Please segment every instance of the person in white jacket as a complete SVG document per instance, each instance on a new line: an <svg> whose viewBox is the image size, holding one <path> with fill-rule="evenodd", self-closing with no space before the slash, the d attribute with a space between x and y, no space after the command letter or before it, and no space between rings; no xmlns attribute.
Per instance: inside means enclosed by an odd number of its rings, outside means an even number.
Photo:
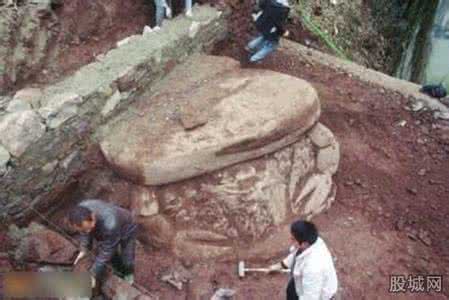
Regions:
<svg viewBox="0 0 449 300"><path fill-rule="evenodd" d="M272 265L269 269L271 273L283 269L291 269L291 274L287 289L287 300L324 300L335 299L338 287L338 282L336 272L331 254L323 240L318 235L317 227L312 223L307 221L299 220L291 224L291 234L295 244L290 254L282 262Z"/></svg>

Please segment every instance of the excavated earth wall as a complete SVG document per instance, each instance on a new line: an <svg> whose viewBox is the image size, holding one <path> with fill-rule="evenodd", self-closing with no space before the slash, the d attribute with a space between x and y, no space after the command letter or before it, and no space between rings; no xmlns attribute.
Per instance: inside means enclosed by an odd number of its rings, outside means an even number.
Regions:
<svg viewBox="0 0 449 300"><path fill-rule="evenodd" d="M227 33L227 27L224 13L208 6L195 7L193 18L179 18L166 22L162 31L157 34L137 35L129 37L118 43L118 47L112 50L95 62L81 68L74 74L53 85L41 89L33 88L26 88L17 92L13 98L1 98L0 111L0 195L3 217L24 220L30 216L30 207L49 214L50 208L57 209L65 196L76 186L77 177L85 171L89 165L87 153L94 141L91 137L98 127L136 99L143 91L148 90L177 64L185 60L190 54L200 51L207 51L216 42L224 39Z"/></svg>

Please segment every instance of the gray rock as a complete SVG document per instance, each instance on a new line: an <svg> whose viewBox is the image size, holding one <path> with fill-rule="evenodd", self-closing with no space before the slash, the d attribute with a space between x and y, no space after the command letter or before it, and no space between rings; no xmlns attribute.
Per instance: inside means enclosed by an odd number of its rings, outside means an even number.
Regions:
<svg viewBox="0 0 449 300"><path fill-rule="evenodd" d="M318 123L309 131L308 135L311 140L313 144L320 148L323 148L335 143L336 143L335 137L334 136L332 132L326 127L320 123Z"/></svg>
<svg viewBox="0 0 449 300"><path fill-rule="evenodd" d="M209 231L203 230L190 230L192 231L188 231L186 237L191 240L193 241L214 242L221 242L230 240L226 236Z"/></svg>
<svg viewBox="0 0 449 300"><path fill-rule="evenodd" d="M7 109L5 110L8 112L18 112L22 111L31 110L32 108L31 104L21 99L16 99L14 98L8 105Z"/></svg>
<svg viewBox="0 0 449 300"><path fill-rule="evenodd" d="M59 163L58 160L54 160L46 164L42 167L42 171L47 175L51 174L54 171L58 164Z"/></svg>
<svg viewBox="0 0 449 300"><path fill-rule="evenodd" d="M173 226L167 219L167 218L161 215L157 215L150 217L144 217L138 218L138 222L141 229L139 231L138 237L141 243L145 245L149 245L157 248L166 247L170 245L175 235L175 230Z"/></svg>
<svg viewBox="0 0 449 300"><path fill-rule="evenodd" d="M176 267L176 269L162 276L161 279L164 282L166 282L173 286L179 290L182 290L183 286L183 284L188 282L192 277L192 276L189 271L182 267Z"/></svg>
<svg viewBox="0 0 449 300"><path fill-rule="evenodd" d="M138 186L131 191L131 201L133 208L138 216L147 217L159 214L159 204L154 194L154 192L147 188Z"/></svg>
<svg viewBox="0 0 449 300"><path fill-rule="evenodd" d="M316 154L313 150L313 147L309 139L305 139L302 141L298 142L293 145L293 153L294 151L293 164L291 170L289 188L289 198L293 200L298 191L298 185L305 176L313 170L316 164L315 158Z"/></svg>
<svg viewBox="0 0 449 300"><path fill-rule="evenodd" d="M72 263L75 255L78 250L73 244L64 237L58 233L50 230L41 225L33 222L28 228L21 229L11 226L8 234L15 246L14 249L14 256L17 261L22 262L51 263L58 264Z"/></svg>
<svg viewBox="0 0 449 300"><path fill-rule="evenodd" d="M6 110L9 103L12 99L10 97L6 96L0 96L0 112L4 111Z"/></svg>
<svg viewBox="0 0 449 300"><path fill-rule="evenodd" d="M325 148L320 149L318 153L317 160L317 166L318 170L324 173L324 172L328 172L333 175L334 174L335 174L338 169L340 158L340 149L339 144L335 142L335 143Z"/></svg>
<svg viewBox="0 0 449 300"><path fill-rule="evenodd" d="M78 106L82 103L83 99L79 95L72 93L67 93L54 96L45 102L47 103L39 109L40 115L46 120L47 124L50 128L56 128L69 119L77 115L78 111Z"/></svg>
<svg viewBox="0 0 449 300"><path fill-rule="evenodd" d="M189 28L189 36L190 38L194 38L198 32L200 27L200 23L195 21L193 22L192 23Z"/></svg>
<svg viewBox="0 0 449 300"><path fill-rule="evenodd" d="M14 96L13 101L15 101L25 103L29 105L34 109L38 109L40 106L40 102L42 98L43 94L41 89L37 88L24 88L26 89L19 90Z"/></svg>
<svg viewBox="0 0 449 300"><path fill-rule="evenodd" d="M175 272L162 276L161 280L168 283L174 287L179 290L182 290L183 286L183 282L178 279L178 274Z"/></svg>
<svg viewBox="0 0 449 300"><path fill-rule="evenodd" d="M219 288L212 297L211 300L227 300L232 299L232 298L236 293L236 291L232 289L226 288Z"/></svg>
<svg viewBox="0 0 449 300"><path fill-rule="evenodd" d="M181 231L178 232L174 241L174 251L177 256L187 258L193 260L209 259L232 254L232 247L228 246L223 246L212 244L207 243L202 241L192 241L189 237L189 231Z"/></svg>
<svg viewBox="0 0 449 300"><path fill-rule="evenodd" d="M424 176L427 172L427 170L423 168L419 170L418 173L419 176Z"/></svg>
<svg viewBox="0 0 449 300"><path fill-rule="evenodd" d="M141 37L140 35L133 35L128 37L127 37L117 42L116 45L118 48L122 47L137 39Z"/></svg>
<svg viewBox="0 0 449 300"><path fill-rule="evenodd" d="M101 290L104 295L109 299L120 300L136 299L143 300L155 300L159 298L150 292L146 290L141 286L138 289L124 280L114 275L109 275L101 286Z"/></svg>
<svg viewBox="0 0 449 300"><path fill-rule="evenodd" d="M6 173L7 169L7 165L10 159L10 155L8 151L2 146L0 144L0 176Z"/></svg>
<svg viewBox="0 0 449 300"><path fill-rule="evenodd" d="M116 107L120 102L122 98L120 92L118 91L116 91L107 101L101 112L102 115L104 116L108 116Z"/></svg>
<svg viewBox="0 0 449 300"><path fill-rule="evenodd" d="M323 148L335 143L335 138L333 133L327 127L320 123L318 123L309 131L308 135L310 139L314 145L320 148Z"/></svg>
<svg viewBox="0 0 449 300"><path fill-rule="evenodd" d="M29 146L39 140L45 132L45 127L41 122L41 120L37 113L30 111L25 111L23 112L17 112L8 114L0 120L0 132L3 132L0 136L0 142L13 156L19 157L24 153Z"/></svg>
<svg viewBox="0 0 449 300"><path fill-rule="evenodd" d="M323 174L317 174L313 176L309 179L298 197L295 201L293 205L293 211L297 214L303 214L307 216L314 215L318 214L329 206L328 200L332 201L329 197L332 187L332 179L329 173ZM300 208L304 207L303 210Z"/></svg>
<svg viewBox="0 0 449 300"><path fill-rule="evenodd" d="M80 154L78 150L76 150L69 155L62 161L61 165L64 169L68 169L70 167L71 163L75 161L76 158L79 158L79 154Z"/></svg>

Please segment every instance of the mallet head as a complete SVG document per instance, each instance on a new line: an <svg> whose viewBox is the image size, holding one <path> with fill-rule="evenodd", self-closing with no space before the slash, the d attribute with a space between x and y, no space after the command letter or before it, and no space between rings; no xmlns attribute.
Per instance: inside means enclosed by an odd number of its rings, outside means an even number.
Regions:
<svg viewBox="0 0 449 300"><path fill-rule="evenodd" d="M245 275L245 266L244 261L240 261L238 264L238 273L239 277L243 278Z"/></svg>

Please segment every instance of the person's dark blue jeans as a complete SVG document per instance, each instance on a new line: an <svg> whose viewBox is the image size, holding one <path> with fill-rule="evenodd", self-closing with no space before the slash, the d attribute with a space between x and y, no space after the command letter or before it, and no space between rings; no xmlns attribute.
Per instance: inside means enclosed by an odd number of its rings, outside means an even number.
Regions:
<svg viewBox="0 0 449 300"><path fill-rule="evenodd" d="M250 58L250 62L255 62L259 61L263 59L268 55L277 49L278 46L278 42L272 41L266 39L261 35L259 35L259 36L255 38L248 43L247 48L253 53Z"/></svg>

